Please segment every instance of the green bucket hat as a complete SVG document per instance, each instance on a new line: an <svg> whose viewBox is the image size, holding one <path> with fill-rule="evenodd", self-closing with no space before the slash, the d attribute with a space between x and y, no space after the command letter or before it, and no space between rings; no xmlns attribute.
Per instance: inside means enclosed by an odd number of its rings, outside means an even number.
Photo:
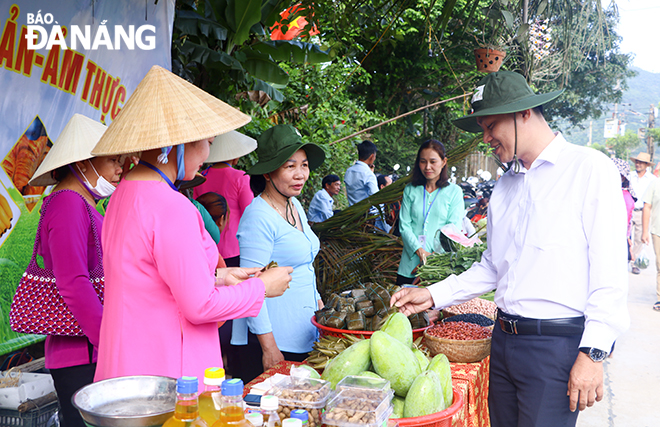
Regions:
<svg viewBox="0 0 660 427"><path fill-rule="evenodd" d="M474 133L481 133L482 129L477 123L477 117L519 112L545 104L553 100L562 94L563 90L555 91L544 94L535 94L529 86L522 75L508 71L500 71L489 74L478 83L471 100L472 112L467 115L453 121L454 125L466 131Z"/></svg>
<svg viewBox="0 0 660 427"><path fill-rule="evenodd" d="M257 139L258 146L256 150L259 161L246 172L250 175L260 175L272 172L284 164L297 150L302 149L306 152L310 170L314 170L324 162L325 157L325 153L322 148L312 143L303 143L301 136L296 128L287 124L282 124L270 128L263 132Z"/></svg>

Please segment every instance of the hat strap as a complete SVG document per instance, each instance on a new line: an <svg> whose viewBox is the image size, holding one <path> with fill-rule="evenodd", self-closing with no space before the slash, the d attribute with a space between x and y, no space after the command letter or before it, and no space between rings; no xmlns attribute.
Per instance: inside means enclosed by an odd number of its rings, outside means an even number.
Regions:
<svg viewBox="0 0 660 427"><path fill-rule="evenodd" d="M514 111L513 115L514 121L514 134L515 140L514 144L513 169L514 173L516 174L520 173L520 164L517 155L517 144L518 140L517 133L517 125L516 114Z"/></svg>
<svg viewBox="0 0 660 427"><path fill-rule="evenodd" d="M271 178L270 182L275 190L282 196L286 199L285 210L285 218L284 218L291 226L296 227L297 223L296 218L293 211L293 207L290 200L290 197L287 196L280 192ZM289 214L294 222L289 221Z"/></svg>

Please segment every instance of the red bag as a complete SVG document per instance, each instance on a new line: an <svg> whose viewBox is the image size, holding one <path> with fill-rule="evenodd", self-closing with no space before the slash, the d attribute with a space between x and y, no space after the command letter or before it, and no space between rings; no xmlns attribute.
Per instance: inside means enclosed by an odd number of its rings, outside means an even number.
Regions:
<svg viewBox="0 0 660 427"><path fill-rule="evenodd" d="M28 266L19 283L11 305L9 316L11 329L16 332L31 334L75 336L85 336L82 329L59 293L52 270L39 267L36 261L37 252L40 243L41 220L38 226L32 257ZM95 290L99 299L103 305L104 279L100 238L93 216L91 206L83 199L90 218L92 231L94 237L98 262L94 269L89 272L89 279ZM57 192L45 201L42 207L42 216L46 211L48 206Z"/></svg>

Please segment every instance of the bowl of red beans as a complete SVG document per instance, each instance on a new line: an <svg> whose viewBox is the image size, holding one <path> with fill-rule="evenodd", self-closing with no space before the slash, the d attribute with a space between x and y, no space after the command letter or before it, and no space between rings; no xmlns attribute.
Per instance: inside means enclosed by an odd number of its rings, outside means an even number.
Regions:
<svg viewBox="0 0 660 427"><path fill-rule="evenodd" d="M455 321L439 323L432 327L424 331L424 342L430 351L432 356L442 353L445 354L450 362L459 363L470 363L479 362L490 354L492 332L491 328L478 325L474 323Z"/></svg>

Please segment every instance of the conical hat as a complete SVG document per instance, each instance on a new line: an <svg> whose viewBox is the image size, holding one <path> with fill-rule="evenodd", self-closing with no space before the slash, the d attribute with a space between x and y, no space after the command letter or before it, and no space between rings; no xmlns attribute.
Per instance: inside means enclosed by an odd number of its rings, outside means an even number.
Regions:
<svg viewBox="0 0 660 427"><path fill-rule="evenodd" d="M29 184L33 186L45 186L55 184L57 181L51 177L51 172L63 166L76 162L92 158L94 156L91 152L106 130L107 127L99 122L80 114L74 114L65 127L34 174Z"/></svg>
<svg viewBox="0 0 660 427"><path fill-rule="evenodd" d="M242 157L257 149L257 144L256 140L241 133L236 131L232 131L216 136L210 149L210 153L205 163L215 163L227 161Z"/></svg>
<svg viewBox="0 0 660 427"><path fill-rule="evenodd" d="M161 148L214 137L240 127L250 122L251 117L212 96L181 78L159 66L153 66L140 83L92 152L95 155L123 154Z"/></svg>

